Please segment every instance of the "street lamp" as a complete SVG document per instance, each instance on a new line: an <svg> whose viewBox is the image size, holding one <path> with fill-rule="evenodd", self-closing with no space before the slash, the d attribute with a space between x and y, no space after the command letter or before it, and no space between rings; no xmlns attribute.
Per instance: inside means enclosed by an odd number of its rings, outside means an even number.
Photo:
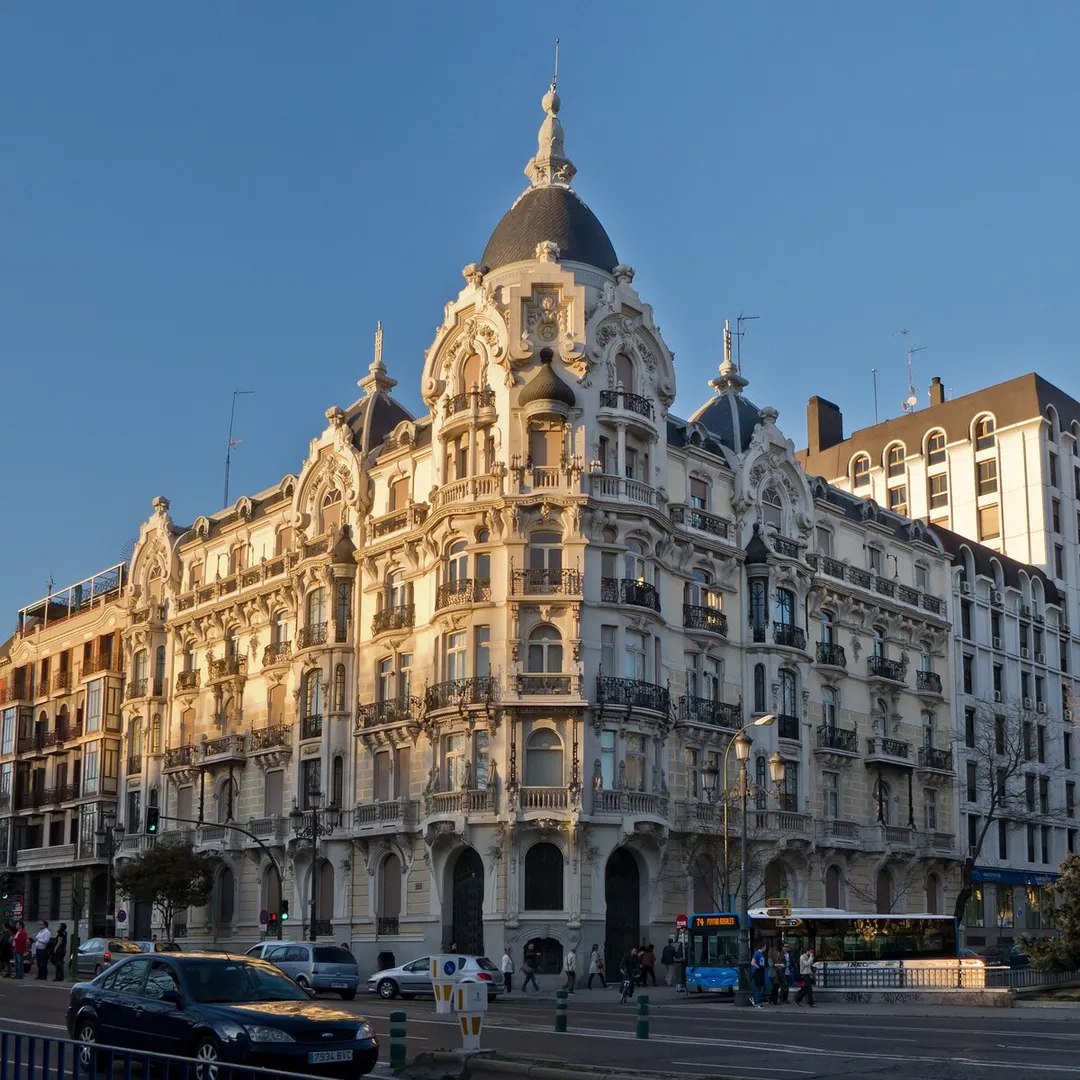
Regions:
<svg viewBox="0 0 1080 1080"><path fill-rule="evenodd" d="M289 816L294 835L298 840L311 839L312 845L310 917L309 924L311 942L317 941L316 915L317 907L317 876L318 842L320 837L330 835L333 831L333 824L320 822L320 811L322 800L322 793L317 790L308 793L307 800L310 810L310 824L307 824L307 814L299 809L295 799Z"/></svg>
<svg viewBox="0 0 1080 1080"><path fill-rule="evenodd" d="M106 912L105 916L106 934L109 930L110 911L112 915L112 933L116 934L115 919L115 899L113 895L113 869L114 859L122 844L126 831L124 826L115 822L115 810L107 807L101 814L101 822L94 834L99 846L104 849L107 864Z"/></svg>

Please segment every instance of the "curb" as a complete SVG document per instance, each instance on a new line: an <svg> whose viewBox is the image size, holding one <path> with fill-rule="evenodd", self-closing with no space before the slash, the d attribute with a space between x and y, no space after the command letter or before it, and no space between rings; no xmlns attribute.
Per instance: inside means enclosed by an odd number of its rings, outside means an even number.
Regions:
<svg viewBox="0 0 1080 1080"><path fill-rule="evenodd" d="M577 1068L544 1062L540 1060L526 1061L505 1058L491 1052L472 1054L466 1052L431 1051L418 1054L413 1063L418 1069L428 1065L455 1065L461 1068L463 1076L491 1073L516 1077L528 1077L532 1080L611 1080L615 1077L627 1076L642 1080L667 1080L676 1076L682 1080L725 1080L716 1074L668 1073L617 1068L606 1069L593 1066Z"/></svg>

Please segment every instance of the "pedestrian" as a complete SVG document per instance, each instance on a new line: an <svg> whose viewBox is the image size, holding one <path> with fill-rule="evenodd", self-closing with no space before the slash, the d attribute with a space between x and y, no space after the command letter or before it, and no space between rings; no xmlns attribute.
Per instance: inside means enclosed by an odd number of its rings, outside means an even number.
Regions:
<svg viewBox="0 0 1080 1080"><path fill-rule="evenodd" d="M643 987L647 985L647 981L651 977L653 985L656 986L655 968L656 958L653 944L649 943L644 946L641 956L641 972L640 985Z"/></svg>
<svg viewBox="0 0 1080 1080"><path fill-rule="evenodd" d="M633 993L637 981L639 970L639 949L633 946L623 959L621 966L621 993L620 1004L625 1003Z"/></svg>
<svg viewBox="0 0 1080 1080"><path fill-rule="evenodd" d="M763 1008L762 999L764 994L766 981L766 959L763 951L760 946L754 951L751 961L751 977L752 987L751 1004L757 1008Z"/></svg>
<svg viewBox="0 0 1080 1080"><path fill-rule="evenodd" d="M785 942L782 949L783 969L783 983L781 991L781 1004L789 1004L790 987L797 981L797 964L790 943Z"/></svg>
<svg viewBox="0 0 1080 1080"><path fill-rule="evenodd" d="M770 987L769 1000L771 1005L775 1006L779 1005L782 991L784 987L784 962L782 948L773 948L770 952L769 958L770 966Z"/></svg>
<svg viewBox="0 0 1080 1080"><path fill-rule="evenodd" d="M515 968L511 948L507 947L504 952L501 962L501 969L503 974L504 990L509 995L512 991L512 978Z"/></svg>
<svg viewBox="0 0 1080 1080"><path fill-rule="evenodd" d="M38 980L48 980L48 965L52 942L52 936L46 920L40 920L39 929L35 937L32 948L32 953L36 963Z"/></svg>
<svg viewBox="0 0 1080 1080"><path fill-rule="evenodd" d="M564 953L564 972L566 979L565 989L571 993L575 992L576 976L576 952L571 948Z"/></svg>
<svg viewBox="0 0 1080 1080"><path fill-rule="evenodd" d="M66 923L61 923L54 939L51 960L55 969L55 981L63 981L65 960L68 943L68 936Z"/></svg>
<svg viewBox="0 0 1080 1080"><path fill-rule="evenodd" d="M591 949L587 988L591 990L593 979L598 976L602 986L605 990L607 986L604 970L604 965L603 956L597 944L594 944Z"/></svg>
<svg viewBox="0 0 1080 1080"><path fill-rule="evenodd" d="M456 954L458 952L458 948L456 942L452 942L450 946L449 952L452 954Z"/></svg>
<svg viewBox="0 0 1080 1080"><path fill-rule="evenodd" d="M13 943L15 970L15 978L21 980L24 976L24 969L29 948L29 938L23 921L19 920L16 925Z"/></svg>
<svg viewBox="0 0 1080 1080"><path fill-rule="evenodd" d="M537 969L535 965L535 955L527 950L522 969L524 975L524 979L522 985L522 992L526 994L530 981L538 994L541 991L536 978Z"/></svg>
<svg viewBox="0 0 1080 1080"><path fill-rule="evenodd" d="M10 978L14 954L13 943L13 931L10 923L5 922L0 933L0 969L4 978Z"/></svg>
<svg viewBox="0 0 1080 1080"><path fill-rule="evenodd" d="M665 970L665 983L668 987L672 987L674 976L675 951L673 938L669 937L662 951L661 958L661 962Z"/></svg>
<svg viewBox="0 0 1080 1080"><path fill-rule="evenodd" d="M686 976L687 956L685 943L680 935L675 947L675 984L676 992L681 993L686 993Z"/></svg>
<svg viewBox="0 0 1080 1080"><path fill-rule="evenodd" d="M813 996L814 973L813 969L814 961L814 951L812 947L808 947L801 955L799 961L799 968L802 979L802 985L795 998L796 1005L801 1006L804 997L810 1008L815 1007Z"/></svg>

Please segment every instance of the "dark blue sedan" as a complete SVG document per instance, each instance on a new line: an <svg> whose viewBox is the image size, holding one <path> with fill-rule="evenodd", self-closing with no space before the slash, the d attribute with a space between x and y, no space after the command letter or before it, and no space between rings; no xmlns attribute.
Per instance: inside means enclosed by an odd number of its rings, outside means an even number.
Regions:
<svg viewBox="0 0 1080 1080"><path fill-rule="evenodd" d="M197 1059L197 1080L218 1080L218 1063L247 1065L349 1080L370 1073L378 1061L378 1044L371 1026L360 1016L312 1001L311 996L275 966L255 958L206 953L179 953L127 957L88 983L76 984L71 991L66 1027L71 1038L85 1044L83 1066L90 1065L90 1045L96 1043L141 1053L160 1053Z"/></svg>

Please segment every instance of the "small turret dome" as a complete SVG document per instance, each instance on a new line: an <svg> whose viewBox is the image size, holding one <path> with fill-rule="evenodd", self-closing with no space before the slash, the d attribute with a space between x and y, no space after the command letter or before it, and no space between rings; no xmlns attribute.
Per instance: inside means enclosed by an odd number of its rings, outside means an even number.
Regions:
<svg viewBox="0 0 1080 1080"><path fill-rule="evenodd" d="M541 369L521 391L517 400L520 407L537 406L527 411L531 412L554 406L554 410L563 415L577 404L573 390L555 373L552 366L553 354L551 348L545 348L540 352Z"/></svg>

